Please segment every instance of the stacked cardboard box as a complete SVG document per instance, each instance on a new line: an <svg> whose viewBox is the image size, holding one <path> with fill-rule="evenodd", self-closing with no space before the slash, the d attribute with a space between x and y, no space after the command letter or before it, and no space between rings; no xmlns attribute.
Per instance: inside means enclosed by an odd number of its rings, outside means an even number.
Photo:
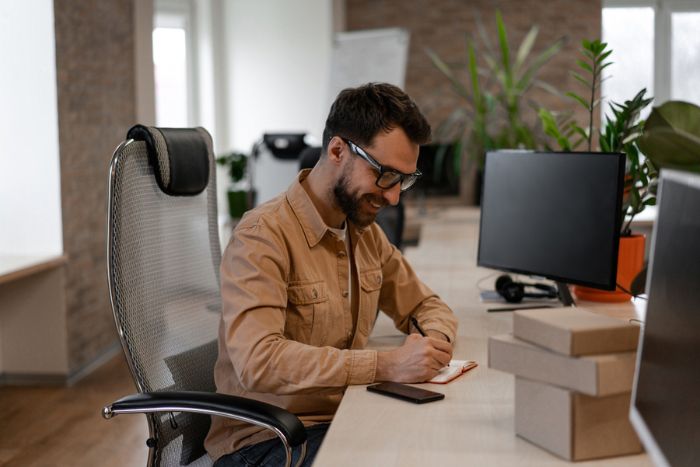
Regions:
<svg viewBox="0 0 700 467"><path fill-rule="evenodd" d="M599 314L580 308L521 310L514 313L513 334L494 336L489 339L489 367L516 375L515 388L515 428L518 435L568 460L582 460L637 453L641 451L641 445L628 419L629 407L635 367L635 355L640 328L624 321Z"/></svg>

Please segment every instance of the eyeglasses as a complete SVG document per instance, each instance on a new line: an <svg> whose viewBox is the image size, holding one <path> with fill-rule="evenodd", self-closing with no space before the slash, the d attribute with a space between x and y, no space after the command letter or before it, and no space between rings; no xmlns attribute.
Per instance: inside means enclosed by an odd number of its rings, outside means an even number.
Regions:
<svg viewBox="0 0 700 467"><path fill-rule="evenodd" d="M411 188L422 175L417 169L414 173L408 174L403 173L391 168L387 168L378 163L375 159L359 146L347 139L340 137L349 147L353 153L361 158L371 165L379 174L375 183L379 187L385 190L390 189L400 183L400 191L403 192Z"/></svg>

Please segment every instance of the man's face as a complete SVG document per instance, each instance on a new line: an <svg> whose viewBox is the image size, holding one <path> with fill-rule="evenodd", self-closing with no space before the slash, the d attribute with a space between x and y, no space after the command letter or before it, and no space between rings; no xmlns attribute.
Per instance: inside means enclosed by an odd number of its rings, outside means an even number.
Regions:
<svg viewBox="0 0 700 467"><path fill-rule="evenodd" d="M366 161L353 153L346 143L344 149L346 158L340 174L333 188L333 195L338 206L351 221L361 227L366 227L373 223L379 211L388 204L395 205L399 202L400 188L398 184L388 189L383 189L377 186L376 182L379 172ZM363 148L367 152L380 164L388 168L392 168L404 173L413 173L416 169L419 146L411 142L401 128L396 128L387 133L381 131L374 139L371 145Z"/></svg>

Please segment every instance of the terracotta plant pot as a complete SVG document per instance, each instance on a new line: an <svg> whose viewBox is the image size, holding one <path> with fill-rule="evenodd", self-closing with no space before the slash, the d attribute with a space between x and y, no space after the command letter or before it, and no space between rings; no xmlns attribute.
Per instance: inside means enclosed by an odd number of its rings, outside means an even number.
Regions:
<svg viewBox="0 0 700 467"><path fill-rule="evenodd" d="M645 249L645 237L642 235L621 236L618 257L617 284L629 291L633 280L643 268ZM632 299L628 293L622 291L619 287L614 291L607 291L581 286L573 286L574 293L578 299L583 300L603 302L622 302Z"/></svg>

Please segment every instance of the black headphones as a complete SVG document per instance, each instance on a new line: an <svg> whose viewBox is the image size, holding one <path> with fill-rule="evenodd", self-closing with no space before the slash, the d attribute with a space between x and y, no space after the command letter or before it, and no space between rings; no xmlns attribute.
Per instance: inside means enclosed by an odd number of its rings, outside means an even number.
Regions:
<svg viewBox="0 0 700 467"><path fill-rule="evenodd" d="M533 284L516 282L508 275L502 275L497 278L495 285L496 290L508 303L516 303L521 302L524 297L535 298L558 298L558 292L556 288L552 286L543 284ZM532 287L539 290L537 292L526 292L524 287Z"/></svg>

